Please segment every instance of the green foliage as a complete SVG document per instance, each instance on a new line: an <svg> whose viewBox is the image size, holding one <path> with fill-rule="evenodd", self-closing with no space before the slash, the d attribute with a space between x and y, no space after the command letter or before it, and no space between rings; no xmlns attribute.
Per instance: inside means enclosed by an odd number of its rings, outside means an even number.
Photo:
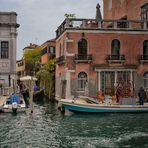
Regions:
<svg viewBox="0 0 148 148"><path fill-rule="evenodd" d="M41 49L40 48L36 48L32 50L26 50L24 54L26 67L26 71L33 71L37 72L39 70L40 66L41 51Z"/></svg>
<svg viewBox="0 0 148 148"><path fill-rule="evenodd" d="M75 18L75 14L71 14L65 13L64 17L65 16L67 18Z"/></svg>
<svg viewBox="0 0 148 148"><path fill-rule="evenodd" d="M55 59L50 59L52 60L49 60L45 66L45 68L49 73L53 73L55 70Z"/></svg>
<svg viewBox="0 0 148 148"><path fill-rule="evenodd" d="M36 77L40 80L40 88L45 89L47 94L49 95L49 98L53 93L54 95L54 88L53 90L55 82L54 78L55 74L55 59L50 59L44 67L36 73Z"/></svg>
<svg viewBox="0 0 148 148"><path fill-rule="evenodd" d="M24 55L25 57L25 61L27 64L30 63L35 63L39 61L40 61L41 53L41 49L40 48L36 48L33 50L29 50L25 51Z"/></svg>
<svg viewBox="0 0 148 148"><path fill-rule="evenodd" d="M39 80L40 78L40 81L49 81L49 72L47 70L43 69L39 70L36 74L36 76Z"/></svg>

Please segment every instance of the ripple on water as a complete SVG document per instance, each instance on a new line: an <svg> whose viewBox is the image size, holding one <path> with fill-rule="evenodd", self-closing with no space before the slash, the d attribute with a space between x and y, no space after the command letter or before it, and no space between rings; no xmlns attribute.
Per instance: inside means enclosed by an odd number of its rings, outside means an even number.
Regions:
<svg viewBox="0 0 148 148"><path fill-rule="evenodd" d="M111 148L134 147L148 147L148 114L75 114L71 116L67 117L63 117L56 109L56 105L52 104L36 104L35 106L33 115L27 114L18 114L17 116L13 116L9 114L0 114L0 148L97 148L102 147Z"/></svg>

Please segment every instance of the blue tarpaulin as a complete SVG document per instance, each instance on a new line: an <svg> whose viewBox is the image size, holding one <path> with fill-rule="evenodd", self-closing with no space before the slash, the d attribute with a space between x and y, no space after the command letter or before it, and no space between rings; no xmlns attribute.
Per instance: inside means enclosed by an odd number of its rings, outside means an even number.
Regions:
<svg viewBox="0 0 148 148"><path fill-rule="evenodd" d="M38 91L39 89L39 88L36 84L33 88L34 91Z"/></svg>
<svg viewBox="0 0 148 148"><path fill-rule="evenodd" d="M10 97L10 100L11 104L15 102L18 104L20 103L20 97L18 95L14 94Z"/></svg>

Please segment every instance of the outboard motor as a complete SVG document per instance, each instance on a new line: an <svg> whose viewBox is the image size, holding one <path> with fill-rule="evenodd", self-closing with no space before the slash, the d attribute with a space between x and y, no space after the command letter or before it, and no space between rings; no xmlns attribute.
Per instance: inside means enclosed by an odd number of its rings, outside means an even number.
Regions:
<svg viewBox="0 0 148 148"><path fill-rule="evenodd" d="M18 105L17 102L13 102L12 105L12 112L13 114L17 114Z"/></svg>

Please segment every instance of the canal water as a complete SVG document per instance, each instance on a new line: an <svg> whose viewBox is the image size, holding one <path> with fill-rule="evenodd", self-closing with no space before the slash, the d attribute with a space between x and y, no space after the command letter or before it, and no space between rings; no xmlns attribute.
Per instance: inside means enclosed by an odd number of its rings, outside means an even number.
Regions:
<svg viewBox="0 0 148 148"><path fill-rule="evenodd" d="M35 103L34 112L32 115L23 113L19 113L17 116L13 116L10 114L0 114L0 148L120 148L124 147L131 148L148 148L148 113L142 114L82 114L74 114L70 116L64 116L61 112L57 110L57 104L53 102L45 102L43 103Z"/></svg>

